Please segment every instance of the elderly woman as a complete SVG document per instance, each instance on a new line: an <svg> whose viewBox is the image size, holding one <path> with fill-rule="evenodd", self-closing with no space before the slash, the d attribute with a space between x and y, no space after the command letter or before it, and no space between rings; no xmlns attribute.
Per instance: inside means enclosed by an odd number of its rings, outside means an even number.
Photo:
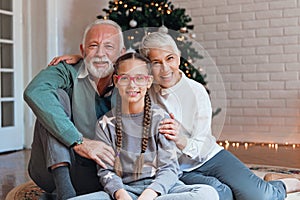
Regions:
<svg viewBox="0 0 300 200"><path fill-rule="evenodd" d="M254 174L239 160L232 154L218 145L211 132L211 125L212 111L209 97L204 87L200 84L188 78L179 70L180 58L180 52L175 42L169 34L157 32L144 36L142 41L140 51L149 58L152 64L152 73L155 81L151 89L151 96L155 102L165 108L171 115L173 119L165 119L161 124L160 131L168 140L173 140L176 144L179 155L179 163L183 172L181 180L187 184L203 183L213 186L218 192L221 199L229 199L248 200L261 199L266 200L285 199L287 193L300 190L300 181L295 178L287 178L276 181L267 182L258 177Z"/></svg>

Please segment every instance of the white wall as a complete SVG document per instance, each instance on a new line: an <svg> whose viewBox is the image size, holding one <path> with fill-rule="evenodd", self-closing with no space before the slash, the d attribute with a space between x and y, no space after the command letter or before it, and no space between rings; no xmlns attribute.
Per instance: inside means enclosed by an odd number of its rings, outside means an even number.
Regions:
<svg viewBox="0 0 300 200"><path fill-rule="evenodd" d="M98 0L62 0L49 0L45 1L35 0L26 0L23 2L24 46L24 88L25 88L28 83L41 69L45 68L51 59L52 58L57 55L70 54L80 54L79 47L84 29L90 23L95 20L97 15L103 14L102 9L108 5L108 1ZM30 147L32 136L35 118L28 106L24 102L24 111L25 147Z"/></svg>
<svg viewBox="0 0 300 200"><path fill-rule="evenodd" d="M192 18L198 40L210 54L215 61L223 77L227 98L227 109L225 125L222 131L221 140L262 142L293 143L300 143L300 36L300 2L296 0L173 0L175 4L185 7Z"/></svg>
<svg viewBox="0 0 300 200"><path fill-rule="evenodd" d="M58 36L58 43L59 47L58 51L59 55L65 54L80 53L79 46L82 40L82 36L85 28L88 24L94 21L99 14L103 14L102 8L106 8L108 5L108 1L98 0L84 0L86 1L78 0L65 0L59 2L58 11L58 31L59 29Z"/></svg>
<svg viewBox="0 0 300 200"><path fill-rule="evenodd" d="M280 143L289 142L300 143L300 81L299 62L300 56L299 39L300 3L296 0L172 0L176 7L186 8L188 13L192 18L192 22L195 26L194 31L198 35L196 39L208 52L217 65L224 82L227 101L227 107L216 119L222 123L222 118L225 114L225 126L216 128L222 131L220 140L264 142L276 142ZM25 73L25 85L40 69L44 68L54 55L74 53L79 53L79 46L85 25L94 20L98 14L102 14L102 9L108 7L108 0L66 0L62 1L54 0L47 0L51 3L55 1L57 8L57 23L47 25L46 12L50 17L53 10L48 9L45 2L37 0L31 0L31 7L32 27L28 37L32 39L30 48L24 47L24 51L32 50L32 54L28 69ZM222 79L208 74L208 86L212 91L212 102L215 108L221 105L224 101L217 102L225 96L215 83ZM45 26L57 28L57 34L48 36ZM49 37L54 41L53 46L46 45ZM27 127L27 141L30 141L31 137ZM54 49L56 45L57 49L47 53L47 49Z"/></svg>
<svg viewBox="0 0 300 200"><path fill-rule="evenodd" d="M23 2L23 56L24 68L23 70L24 74L23 78L24 82L24 89L28 83L40 70L46 66L47 48L46 43L47 39L46 16L46 2L38 0L27 0ZM24 102L24 135L25 147L29 147L31 143L33 134L33 129L35 118L28 106Z"/></svg>

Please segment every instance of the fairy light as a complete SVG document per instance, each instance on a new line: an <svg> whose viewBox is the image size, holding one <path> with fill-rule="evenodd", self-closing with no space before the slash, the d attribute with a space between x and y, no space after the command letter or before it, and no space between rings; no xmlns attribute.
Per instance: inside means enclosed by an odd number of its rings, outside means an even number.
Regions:
<svg viewBox="0 0 300 200"><path fill-rule="evenodd" d="M287 142L283 143L264 143L246 142L230 142L227 140L223 141L219 141L218 143L219 145L224 147L227 151L229 147L235 148L239 148L241 144L242 145L243 145L246 150L247 150L252 147L256 146L260 146L263 147L267 146L268 149L277 151L280 147L289 148L289 147L295 150L298 148L300 148L300 144L292 144Z"/></svg>

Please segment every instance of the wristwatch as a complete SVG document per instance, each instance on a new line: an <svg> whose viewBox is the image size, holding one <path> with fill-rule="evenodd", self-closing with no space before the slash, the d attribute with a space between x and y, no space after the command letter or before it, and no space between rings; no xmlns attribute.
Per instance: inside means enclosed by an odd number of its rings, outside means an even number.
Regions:
<svg viewBox="0 0 300 200"><path fill-rule="evenodd" d="M83 142L83 137L80 137L80 138L76 140L72 146L73 147L77 145L83 144L84 140Z"/></svg>

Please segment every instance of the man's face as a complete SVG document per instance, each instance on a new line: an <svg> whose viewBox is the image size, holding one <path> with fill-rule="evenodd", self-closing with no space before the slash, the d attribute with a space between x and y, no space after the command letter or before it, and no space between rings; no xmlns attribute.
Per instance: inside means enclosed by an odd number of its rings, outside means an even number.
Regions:
<svg viewBox="0 0 300 200"><path fill-rule="evenodd" d="M114 72L113 64L120 55L121 55L120 38L118 34L118 30L111 25L101 24L102 25L97 25L91 28L87 34L84 45L81 46L81 50L87 69L89 73L92 77L97 79L106 77Z"/></svg>

